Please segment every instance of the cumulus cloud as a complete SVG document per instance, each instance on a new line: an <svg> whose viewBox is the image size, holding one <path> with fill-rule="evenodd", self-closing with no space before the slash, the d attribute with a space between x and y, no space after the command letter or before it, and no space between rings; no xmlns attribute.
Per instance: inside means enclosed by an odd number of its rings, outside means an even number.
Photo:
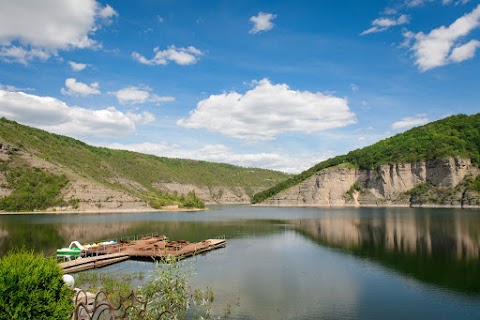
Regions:
<svg viewBox="0 0 480 320"><path fill-rule="evenodd" d="M254 83L255 87L243 94L234 92L212 95L208 98L198 102L196 109L190 112L189 118L177 120L177 125L188 128L205 128L212 132L217 132L235 138L254 141L274 139L279 134L292 132L309 133L346 126L357 122L355 114L351 112L346 99L324 94L319 92L315 93L307 91L297 91L290 89L287 84L272 84L267 78Z"/></svg>
<svg viewBox="0 0 480 320"><path fill-rule="evenodd" d="M73 61L70 61L68 62L73 71L80 71L84 70L87 66L87 64L79 63L77 63Z"/></svg>
<svg viewBox="0 0 480 320"><path fill-rule="evenodd" d="M91 37L98 28L97 21L111 18L116 12L109 6L103 7L94 0L72 0L68 1L60 0L39 1L33 0L24 0L22 1L2 1L2 8L0 12L0 56L3 60L25 64L34 59L46 60L52 55L57 55L59 50L67 50L79 48L90 48L100 46Z"/></svg>
<svg viewBox="0 0 480 320"><path fill-rule="evenodd" d="M384 17L378 18L372 21L372 27L362 32L361 35L366 35L371 33L375 33L384 31L390 28L391 27L405 24L409 23L410 19L408 15L401 15L397 18Z"/></svg>
<svg viewBox="0 0 480 320"><path fill-rule="evenodd" d="M27 64L29 60L38 59L42 61L46 61L50 57L50 53L42 49L38 49L34 48L30 49L26 49L20 46L8 45L10 46L4 46L0 47L0 58L7 62L17 62L23 64Z"/></svg>
<svg viewBox="0 0 480 320"><path fill-rule="evenodd" d="M267 13L259 12L257 16L253 16L249 19L254 25L250 31L249 32L249 33L254 34L258 33L258 32L271 30L274 26L273 22L271 21L273 20L278 16L270 13Z"/></svg>
<svg viewBox="0 0 480 320"><path fill-rule="evenodd" d="M445 6L446 5L453 3L456 5L465 4L471 1L469 0L460 0L456 1L450 0L442 0L442 2Z"/></svg>
<svg viewBox="0 0 480 320"><path fill-rule="evenodd" d="M133 121L136 123L139 123L144 125L152 122L156 120L155 116L151 113L147 111L142 112L144 113L136 114L131 112L127 112L126 115L128 117Z"/></svg>
<svg viewBox="0 0 480 320"><path fill-rule="evenodd" d="M332 156L330 153L320 154L303 154L293 156L289 154L269 153L239 153L224 145L220 144L210 144L194 149L189 149L184 146L163 142L145 142L136 144L123 144L117 143L109 145L106 147L123 150L127 150L159 156L165 157L191 159L222 163L227 163L246 167L270 169L290 173L298 173L305 170L318 163Z"/></svg>
<svg viewBox="0 0 480 320"><path fill-rule="evenodd" d="M154 48L154 56L152 59L148 59L139 53L134 51L132 54L132 58L136 61L143 64L152 65L166 65L171 61L176 63L180 65L188 65L195 64L203 53L195 47L191 46L184 48L178 48L173 45L164 50L160 50L159 47Z"/></svg>
<svg viewBox="0 0 480 320"><path fill-rule="evenodd" d="M125 114L114 107L110 107L99 110L91 110L75 106L71 107L66 104L62 101L52 97L46 97L28 94L21 92L15 92L0 90L0 115L5 117L25 124L52 132L77 137L93 136L112 137L129 135L135 131L135 121Z"/></svg>
<svg viewBox="0 0 480 320"><path fill-rule="evenodd" d="M6 85L0 84L0 90L9 91L24 91L22 92L29 91L34 91L34 89L32 88L21 88L11 85Z"/></svg>
<svg viewBox="0 0 480 320"><path fill-rule="evenodd" d="M149 87L145 87L141 88L141 87L130 86L115 92L111 92L111 94L115 95L118 100L121 104L135 104L149 102L157 103L164 102L170 102L175 100L175 97L165 96L159 96L155 94L151 93L151 89Z"/></svg>
<svg viewBox="0 0 480 320"><path fill-rule="evenodd" d="M414 56L416 64L419 70L423 72L430 69L446 65L452 63L457 63L474 57L476 48L480 45L477 40L472 40L465 44L461 44L460 40L472 31L480 26L480 4L473 11L459 18L448 27L442 26L431 31L427 34L420 32L416 34L410 31L404 32L405 41L405 45L410 46Z"/></svg>
<svg viewBox="0 0 480 320"><path fill-rule="evenodd" d="M396 122L392 123L392 129L398 130L399 129L404 129L413 127L423 125L431 121L425 116L427 115L424 114L418 114L413 117L407 117L400 120Z"/></svg>
<svg viewBox="0 0 480 320"><path fill-rule="evenodd" d="M85 96L97 94L100 94L99 85L97 82L92 83L89 85L81 82L77 82L75 78L70 78L66 79L65 84L66 88L61 88L61 92L63 95L78 96Z"/></svg>
<svg viewBox="0 0 480 320"><path fill-rule="evenodd" d="M98 16L109 21L110 23L110 21L113 17L118 16L118 14L111 6L107 4L104 8L100 8L98 11Z"/></svg>
<svg viewBox="0 0 480 320"><path fill-rule="evenodd" d="M417 7L422 6L424 5L426 1L432 1L430 0L406 0L405 3L406 6L409 7Z"/></svg>
<svg viewBox="0 0 480 320"><path fill-rule="evenodd" d="M451 54L450 55L450 60L454 62L461 62L465 60L473 58L475 54L476 49L480 46L480 41L476 40L472 40L467 43L463 45L457 47L453 49Z"/></svg>

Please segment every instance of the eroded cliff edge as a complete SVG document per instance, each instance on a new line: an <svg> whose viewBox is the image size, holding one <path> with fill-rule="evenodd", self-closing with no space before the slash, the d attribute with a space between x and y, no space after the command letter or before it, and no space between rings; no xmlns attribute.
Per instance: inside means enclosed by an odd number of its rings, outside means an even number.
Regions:
<svg viewBox="0 0 480 320"><path fill-rule="evenodd" d="M472 165L470 159L455 157L451 157L443 159L420 161L411 163L382 165L374 169L362 169L341 165L322 170L301 183L283 191L262 203L264 205L287 206L316 206L320 207L365 206L448 206L467 207L480 205L480 196L476 190L470 190L468 186L470 181L478 175L480 171L478 167Z"/></svg>

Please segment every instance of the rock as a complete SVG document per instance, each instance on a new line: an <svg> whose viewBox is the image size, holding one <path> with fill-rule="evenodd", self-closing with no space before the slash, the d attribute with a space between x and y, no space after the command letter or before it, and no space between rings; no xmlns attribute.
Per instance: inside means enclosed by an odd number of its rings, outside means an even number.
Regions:
<svg viewBox="0 0 480 320"><path fill-rule="evenodd" d="M273 198L263 203L267 205L286 206L341 206L367 206L376 205L386 206L390 205L401 206L410 205L411 198L405 193L421 183L428 183L436 187L445 188L452 188L458 185L469 174L477 176L479 169L473 166L469 159L453 157L451 158L417 162L411 163L382 165L375 169L370 170L339 167L328 168L317 173L303 182L280 193ZM459 206L463 196L460 194L450 199L445 203L437 203L441 205L450 205ZM476 197L467 195L466 204L470 205L476 202ZM354 193L352 187L356 183L363 190L358 194Z"/></svg>

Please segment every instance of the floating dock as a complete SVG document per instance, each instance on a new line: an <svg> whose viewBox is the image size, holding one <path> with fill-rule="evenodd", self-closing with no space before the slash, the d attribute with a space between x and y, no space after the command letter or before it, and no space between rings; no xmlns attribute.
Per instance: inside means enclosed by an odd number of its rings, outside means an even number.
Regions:
<svg viewBox="0 0 480 320"><path fill-rule="evenodd" d="M226 239L210 239L195 243L191 243L187 241L169 241L165 236L148 236L132 241L122 241L118 243L89 247L81 251L81 258L66 262L60 263L60 267L63 269L64 273L72 273L101 267L112 264L132 258L141 259L150 258L155 259L159 259L171 256L182 259L217 249L226 247Z"/></svg>

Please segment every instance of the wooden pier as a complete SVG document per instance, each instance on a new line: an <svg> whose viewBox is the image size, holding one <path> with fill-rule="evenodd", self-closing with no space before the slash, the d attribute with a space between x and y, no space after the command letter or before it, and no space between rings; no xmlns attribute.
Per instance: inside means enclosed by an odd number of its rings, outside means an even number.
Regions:
<svg viewBox="0 0 480 320"><path fill-rule="evenodd" d="M132 258L140 259L145 258L159 259L171 256L182 259L224 247L226 246L226 239L210 239L195 243L191 243L187 241L169 241L163 236L149 236L132 241L122 241L119 243L95 246L90 247L81 251L81 258L66 262L60 263L60 267L63 269L64 273L73 273L90 269L97 268L112 264Z"/></svg>

